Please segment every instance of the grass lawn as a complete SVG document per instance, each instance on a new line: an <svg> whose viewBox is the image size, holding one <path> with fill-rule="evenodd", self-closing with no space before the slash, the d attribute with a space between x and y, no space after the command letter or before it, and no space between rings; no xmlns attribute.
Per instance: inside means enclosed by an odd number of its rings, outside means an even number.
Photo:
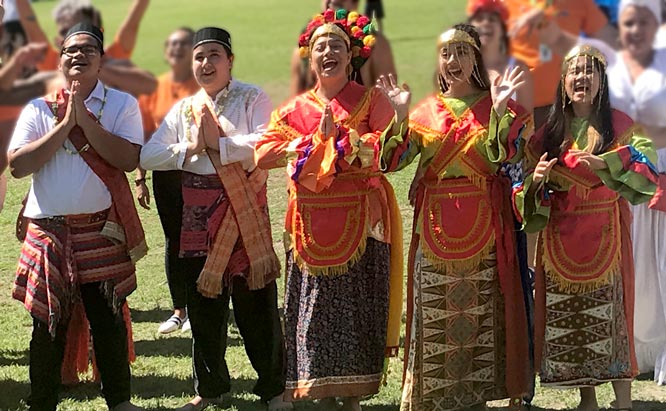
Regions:
<svg viewBox="0 0 666 411"><path fill-rule="evenodd" d="M223 26L231 31L235 55L234 75L241 80L262 85L276 104L286 99L288 93L289 59L299 31L318 7L320 1L286 0L234 0L224 1L196 0L154 0L145 17L134 58L136 63L158 74L167 69L162 57L163 40L172 29L185 25L197 28L207 25ZM137 264L139 288L128 300L132 310L137 359L132 368L134 401L139 405L155 410L176 408L193 396L190 355L191 349L190 333L161 338L156 333L158 324L170 314L171 304L163 268L163 238L155 207L150 211L140 210L150 249L149 255ZM4 211L0 215L0 281L2 314L0 320L0 410L26 410L24 400L29 394L28 359L31 319L21 305L11 299L10 292L19 246L13 235L14 222L21 200L28 188L29 179L11 180ZM414 103L431 91L431 81L435 63L435 39L443 29L463 19L465 0L387 0L385 6L386 11L385 32L391 42L401 80L409 83L414 93ZM225 407L209 409L250 411L264 409L251 392L255 375L244 352L238 330L231 324L227 356L233 387ZM284 173L280 170L272 173L269 188L273 233L278 254L283 256L282 225L286 201ZM64 392L59 411L105 410L105 405L94 384L88 383ZM364 402L364 409L371 411L399 410L401 362L394 360L391 365L388 383L377 396ZM647 380L634 383L635 411L666 410L666 390ZM570 409L578 402L578 392L538 389L534 403L540 411ZM103 10L107 38L112 37L131 0L98 0L94 2ZM412 168L391 177L402 207L406 234L410 231L412 210L407 201L407 191L413 172ZM41 0L33 3L40 20L51 37L54 32L50 11L57 2ZM610 385L599 388L600 405L606 408L613 397ZM313 403L300 403L298 410L315 410Z"/></svg>

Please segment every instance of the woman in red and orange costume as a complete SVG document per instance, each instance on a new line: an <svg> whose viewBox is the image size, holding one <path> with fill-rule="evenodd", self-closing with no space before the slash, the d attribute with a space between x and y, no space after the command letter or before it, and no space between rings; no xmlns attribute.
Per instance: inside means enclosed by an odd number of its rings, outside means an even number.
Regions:
<svg viewBox="0 0 666 411"><path fill-rule="evenodd" d="M520 407L522 397L528 390L529 369L528 332L523 292L517 258L510 181L500 170L503 163L520 161L525 140L531 135L532 125L531 115L509 98L523 82L519 70L507 71L491 85L480 52L480 40L473 26L461 24L443 33L438 39L439 63L439 92L423 100L410 112L408 129L406 115L410 98L408 89L398 87L393 80L378 84L394 103L398 123L404 131L384 140L381 168L388 171L401 170L420 155L415 181L410 190L410 200L415 209L408 277L408 305L404 387L401 407L402 411L457 410L485 410L485 402L511 397L513 406Z"/></svg>
<svg viewBox="0 0 666 411"><path fill-rule="evenodd" d="M633 342L634 272L630 226L632 218L629 205L648 202L655 192L658 178L654 145L625 113L611 109L605 59L598 49L588 46L577 46L565 57L556 101L551 108L547 123L535 135L526 150L526 157L532 169L517 197L520 210L524 209L526 231L541 231L537 245L536 274L535 356L542 386L579 387L582 401L577 409L583 411L599 411L594 387L606 382L612 382L616 397L615 411L631 411L631 380L638 374Z"/></svg>
<svg viewBox="0 0 666 411"><path fill-rule="evenodd" d="M267 131L255 147L255 159L260 168L286 167L289 178L289 200L286 221L289 242L285 247L287 251L287 293L285 299L285 333L287 364L286 398L290 400L321 399L325 409L334 409L337 398L342 398L344 410L360 410L359 397L377 394L382 376L385 354L397 354L402 298L402 237L399 212L391 186L379 170L379 139L393 119L394 111L389 100L376 88L367 89L354 81L361 66L369 56L374 39L369 19L354 12L328 10L313 19L299 41L303 53L310 56L311 66L317 77L317 84L313 89L290 100L274 112Z"/></svg>

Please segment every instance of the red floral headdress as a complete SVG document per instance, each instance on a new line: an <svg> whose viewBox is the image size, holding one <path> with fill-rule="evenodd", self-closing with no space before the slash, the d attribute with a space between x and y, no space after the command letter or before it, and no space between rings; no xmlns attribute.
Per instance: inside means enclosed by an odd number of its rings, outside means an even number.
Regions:
<svg viewBox="0 0 666 411"><path fill-rule="evenodd" d="M509 12L506 6L504 5L503 0L469 0L467 6L467 16L470 17L474 16L477 12L482 11L486 11L490 12L495 13L499 16L502 21L506 22L509 17Z"/></svg>
<svg viewBox="0 0 666 411"><path fill-rule="evenodd" d="M372 48L376 42L374 26L369 18L354 11L350 12L344 9L339 9L336 11L329 9L323 13L315 15L299 38L299 48L301 57L306 59L310 54L310 49L315 40L322 35L333 34L343 38L349 47L352 53L351 65L354 71L358 71L370 56Z"/></svg>

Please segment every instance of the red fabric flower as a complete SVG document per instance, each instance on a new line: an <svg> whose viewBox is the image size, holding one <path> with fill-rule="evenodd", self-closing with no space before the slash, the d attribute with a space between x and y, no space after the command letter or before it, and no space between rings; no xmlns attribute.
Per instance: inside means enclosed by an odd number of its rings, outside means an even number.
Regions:
<svg viewBox="0 0 666 411"><path fill-rule="evenodd" d="M353 34L353 37L357 39L362 39L364 36L364 34L362 30L360 30Z"/></svg>
<svg viewBox="0 0 666 411"><path fill-rule="evenodd" d="M371 53L371 48L367 46L365 46L360 50L359 55L362 57L366 59L370 57Z"/></svg>
<svg viewBox="0 0 666 411"><path fill-rule="evenodd" d="M362 28L368 24L370 23L370 19L367 17L363 15L362 15L357 19L356 24L358 27Z"/></svg>
<svg viewBox="0 0 666 411"><path fill-rule="evenodd" d="M307 46L308 44L308 35L305 33L304 33L299 36L299 46Z"/></svg>
<svg viewBox="0 0 666 411"><path fill-rule="evenodd" d="M333 22L335 19L335 11L334 11L331 9L327 9L324 13L324 18L326 22Z"/></svg>

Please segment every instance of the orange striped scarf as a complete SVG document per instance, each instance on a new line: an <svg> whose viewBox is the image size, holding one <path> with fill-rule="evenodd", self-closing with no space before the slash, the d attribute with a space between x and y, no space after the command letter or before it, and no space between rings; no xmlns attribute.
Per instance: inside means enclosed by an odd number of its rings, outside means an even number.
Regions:
<svg viewBox="0 0 666 411"><path fill-rule="evenodd" d="M249 272L246 279L250 291L260 289L279 275L280 265L272 245L270 225L267 214L263 212L257 200L257 194L264 185L268 176L267 171L257 168L248 176L238 162L222 166L218 151L206 150L228 195L230 206L221 223L212 245L210 246L206 262L197 282L199 292L206 297L212 298L222 293L223 283L223 275L234 247L240 235L250 263ZM202 88L192 99L192 111L196 124L200 129L202 111L207 105L211 113L215 113L210 100ZM216 117L220 136L225 135Z"/></svg>

